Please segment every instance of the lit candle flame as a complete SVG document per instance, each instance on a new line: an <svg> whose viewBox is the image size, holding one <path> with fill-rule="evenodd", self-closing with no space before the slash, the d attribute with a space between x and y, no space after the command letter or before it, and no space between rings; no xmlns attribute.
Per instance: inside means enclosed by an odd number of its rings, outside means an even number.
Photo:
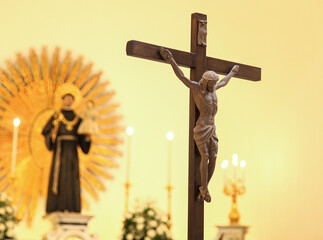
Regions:
<svg viewBox="0 0 323 240"><path fill-rule="evenodd" d="M246 167L246 162L247 161L243 160L241 161L240 162L240 167L242 168Z"/></svg>
<svg viewBox="0 0 323 240"><path fill-rule="evenodd" d="M20 123L20 119L19 118L15 118L13 122L13 123L15 127L19 127Z"/></svg>
<svg viewBox="0 0 323 240"><path fill-rule="evenodd" d="M174 133L170 131L169 132L168 131L166 136L169 141L172 141L174 138Z"/></svg>
<svg viewBox="0 0 323 240"><path fill-rule="evenodd" d="M131 136L132 134L133 136L134 131L133 127L129 126L127 129L127 135Z"/></svg>
<svg viewBox="0 0 323 240"><path fill-rule="evenodd" d="M228 160L224 160L221 165L222 168L225 169L227 168L229 163Z"/></svg>

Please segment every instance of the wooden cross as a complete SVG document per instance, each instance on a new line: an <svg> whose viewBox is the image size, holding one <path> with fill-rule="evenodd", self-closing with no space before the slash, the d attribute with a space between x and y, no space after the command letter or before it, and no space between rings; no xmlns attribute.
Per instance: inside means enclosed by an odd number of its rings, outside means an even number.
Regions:
<svg viewBox="0 0 323 240"><path fill-rule="evenodd" d="M209 57L206 56L206 15L198 13L193 13L191 20L191 52L186 52L164 47L163 48L167 49L172 53L173 57L179 66L190 68L190 79L193 81L199 81L205 71L212 70L219 74L227 75L234 65L239 65L239 71L234 77L254 81L260 81L261 77L261 69L259 68ZM188 205L188 240L203 240L204 226L204 201L198 201L199 187L201 184L201 178L199 169L200 161L200 155L193 138L193 132L199 113L195 105L191 91L190 96L190 110L189 133L189 164ZM127 55L147 59L167 63L161 56L159 52L162 47L132 40L127 43Z"/></svg>

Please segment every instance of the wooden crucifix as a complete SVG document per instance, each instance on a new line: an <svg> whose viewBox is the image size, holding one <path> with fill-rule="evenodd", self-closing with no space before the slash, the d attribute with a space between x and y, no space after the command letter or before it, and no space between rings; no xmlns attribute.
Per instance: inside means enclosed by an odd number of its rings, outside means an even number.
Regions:
<svg viewBox="0 0 323 240"><path fill-rule="evenodd" d="M199 112L194 99L194 91L189 85L198 85L197 83L202 77L207 78L219 78L212 72L209 76L202 75L208 70L224 75L228 74L227 79L232 77L233 75L237 78L254 81L260 81L261 77L261 69L259 68L209 57L206 56L206 40L207 28L206 30L207 20L206 15L198 13L193 13L191 20L191 52L186 52L159 46L136 41L129 41L127 44L127 55L156 61L171 63L176 75L183 81L186 86L190 87L190 109L189 132L189 173L188 196L188 240L203 240L204 226L204 200L200 201L201 195L201 187L202 183L200 169L201 156L193 138L194 134L193 130L199 116ZM177 64L183 67L187 67L191 69L190 76L190 80L184 77L178 67L176 69ZM201 199L208 200L204 194ZM222 80L218 83L223 83Z"/></svg>

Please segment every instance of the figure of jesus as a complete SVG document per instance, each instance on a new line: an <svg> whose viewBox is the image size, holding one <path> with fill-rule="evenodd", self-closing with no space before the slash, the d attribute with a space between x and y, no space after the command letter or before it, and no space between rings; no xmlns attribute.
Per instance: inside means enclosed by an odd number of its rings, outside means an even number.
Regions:
<svg viewBox="0 0 323 240"><path fill-rule="evenodd" d="M82 112L81 116L83 119L78 129L78 134L87 134L91 135L96 134L99 132L99 128L97 122L98 116L98 112L95 108L95 104L93 100L88 100L86 103L86 109Z"/></svg>
<svg viewBox="0 0 323 240"><path fill-rule="evenodd" d="M208 189L209 182L214 172L218 149L218 140L215 129L216 129L214 119L217 112L217 99L216 90L227 85L229 81L239 70L239 66L235 65L231 70L229 74L220 81L219 80L219 76L213 71L207 71L202 75L202 79L198 82L192 81L190 79L186 78L174 59L170 51L161 47L160 52L161 56L169 63L170 63L177 77L192 91L193 97L200 114L193 131L194 135L193 136L201 157L200 168L202 186L198 187L200 192L199 197L201 201L205 200L207 202L211 202L211 196Z"/></svg>

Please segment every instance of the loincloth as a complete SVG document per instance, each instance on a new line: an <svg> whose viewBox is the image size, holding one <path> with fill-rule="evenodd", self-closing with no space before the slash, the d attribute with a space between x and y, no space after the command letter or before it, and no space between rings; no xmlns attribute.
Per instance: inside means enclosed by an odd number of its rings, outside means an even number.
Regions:
<svg viewBox="0 0 323 240"><path fill-rule="evenodd" d="M218 142L218 139L215 131L216 129L217 128L213 125L207 125L203 126L197 125L196 126L193 130L194 133L193 136L197 146L206 143L210 140L212 141L210 142Z"/></svg>

